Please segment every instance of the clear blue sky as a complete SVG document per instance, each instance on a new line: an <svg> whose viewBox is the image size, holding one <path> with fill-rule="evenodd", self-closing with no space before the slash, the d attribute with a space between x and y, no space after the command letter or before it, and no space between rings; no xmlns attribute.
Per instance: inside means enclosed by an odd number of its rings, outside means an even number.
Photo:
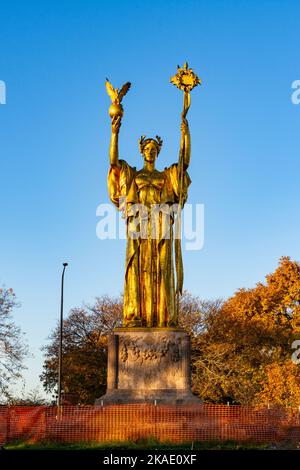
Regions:
<svg viewBox="0 0 300 470"><path fill-rule="evenodd" d="M116 87L129 79L134 85L124 100L125 112L120 140L120 154L135 166L141 164L137 141L141 134L162 136L165 142L157 164L161 168L177 160L182 96L168 81L178 65L187 60L203 80L203 86L193 91L189 117L192 136L191 188L189 202L205 204L205 246L200 252L184 252L185 288L204 298L227 297L240 287L251 287L274 269L281 254L300 260L300 194L299 185L300 163L299 147L300 107L291 103L291 83L300 77L300 5L298 1L191 1L93 1L1 2L1 36L0 77L7 85L7 105L0 105L1 197L1 260L0 283L13 288L22 305L15 313L15 319L25 332L33 357L27 363L29 368L25 375L28 389L38 384L42 366L42 354L40 350L59 315L61 262L68 261L70 265L66 274L65 311L104 294L116 295L122 291L125 241L99 241L96 236L96 208L99 203L108 201L106 178L108 167L109 121L107 112L110 101L103 86L107 75Z"/></svg>

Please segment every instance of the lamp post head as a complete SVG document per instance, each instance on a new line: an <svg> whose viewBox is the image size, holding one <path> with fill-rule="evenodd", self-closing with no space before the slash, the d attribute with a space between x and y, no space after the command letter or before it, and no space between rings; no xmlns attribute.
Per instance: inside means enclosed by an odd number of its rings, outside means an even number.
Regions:
<svg viewBox="0 0 300 470"><path fill-rule="evenodd" d="M66 267L68 266L68 263L64 262L66 263L63 263L63 266Z"/></svg>

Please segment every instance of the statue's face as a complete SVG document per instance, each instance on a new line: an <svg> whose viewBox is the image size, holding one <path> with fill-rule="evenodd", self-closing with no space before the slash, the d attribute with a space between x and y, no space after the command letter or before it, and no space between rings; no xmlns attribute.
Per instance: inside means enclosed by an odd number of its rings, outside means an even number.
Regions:
<svg viewBox="0 0 300 470"><path fill-rule="evenodd" d="M155 162L156 159L158 154L156 144L155 146L154 142L150 142L146 144L143 150L143 154L144 158L147 162L151 163Z"/></svg>

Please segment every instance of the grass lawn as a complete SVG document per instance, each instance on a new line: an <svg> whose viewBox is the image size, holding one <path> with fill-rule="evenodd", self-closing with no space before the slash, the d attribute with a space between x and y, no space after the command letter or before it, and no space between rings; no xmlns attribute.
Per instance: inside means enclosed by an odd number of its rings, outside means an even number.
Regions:
<svg viewBox="0 0 300 470"><path fill-rule="evenodd" d="M183 449L188 450L247 450L255 449L264 450L271 449L276 447L269 444L241 443L229 441L219 442L199 442L175 444L173 443L163 443L151 439L133 442L129 441L123 442L112 442L98 443L92 442L70 443L47 442L41 441L36 443L22 442L16 442L8 444L4 446L4 450L92 450L103 450L146 449L158 450L162 449L167 450L179 450Z"/></svg>

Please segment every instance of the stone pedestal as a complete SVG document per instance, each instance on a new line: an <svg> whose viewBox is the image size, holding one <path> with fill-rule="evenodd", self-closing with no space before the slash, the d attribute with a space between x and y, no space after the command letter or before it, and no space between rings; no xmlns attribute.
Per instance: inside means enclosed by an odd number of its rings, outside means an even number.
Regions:
<svg viewBox="0 0 300 470"><path fill-rule="evenodd" d="M156 404L185 404L200 403L199 399L191 393L190 360L190 337L184 330L177 328L117 328L109 338L108 351L107 391L105 395L96 400L96 405L104 404L131 403L152 403L156 400Z"/></svg>

